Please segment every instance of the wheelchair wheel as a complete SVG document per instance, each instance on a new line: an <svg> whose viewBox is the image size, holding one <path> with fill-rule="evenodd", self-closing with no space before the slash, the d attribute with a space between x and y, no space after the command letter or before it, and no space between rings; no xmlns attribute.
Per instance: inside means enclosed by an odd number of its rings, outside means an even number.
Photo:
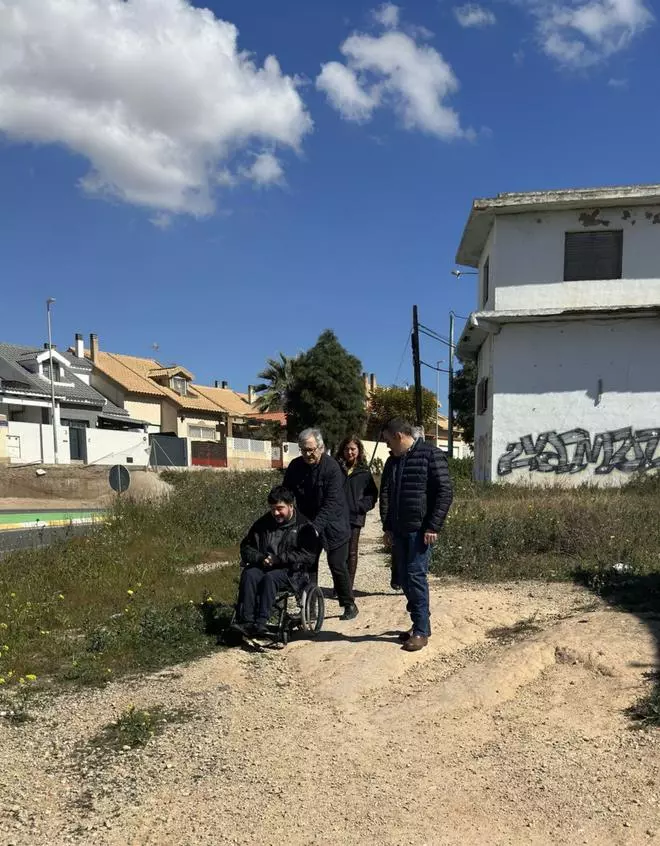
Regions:
<svg viewBox="0 0 660 846"><path fill-rule="evenodd" d="M303 630L314 635L322 629L325 615L325 603L323 593L320 587L314 585L304 591L301 606L301 621Z"/></svg>

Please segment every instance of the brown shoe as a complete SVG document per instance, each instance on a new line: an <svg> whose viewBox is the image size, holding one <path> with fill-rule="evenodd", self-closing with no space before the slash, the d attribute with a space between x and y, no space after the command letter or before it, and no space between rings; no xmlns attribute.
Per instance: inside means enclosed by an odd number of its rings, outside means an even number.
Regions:
<svg viewBox="0 0 660 846"><path fill-rule="evenodd" d="M421 635L411 635L404 643L402 647L403 650L411 652L418 651L427 646L429 637Z"/></svg>
<svg viewBox="0 0 660 846"><path fill-rule="evenodd" d="M398 640L403 643L407 641L411 638L413 634L412 628L405 631L398 632Z"/></svg>

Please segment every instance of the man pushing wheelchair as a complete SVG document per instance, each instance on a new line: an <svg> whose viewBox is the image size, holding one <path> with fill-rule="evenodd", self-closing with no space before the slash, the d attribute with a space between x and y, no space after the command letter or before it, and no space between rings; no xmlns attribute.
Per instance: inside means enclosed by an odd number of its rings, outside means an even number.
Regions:
<svg viewBox="0 0 660 846"><path fill-rule="evenodd" d="M236 615L232 628L249 638L269 637L268 625L278 592L287 590L298 592L308 581L318 559L319 541L314 526L295 508L293 492L282 486L275 486L268 495L269 510L252 525L240 546L241 559L243 568L240 580Z"/></svg>

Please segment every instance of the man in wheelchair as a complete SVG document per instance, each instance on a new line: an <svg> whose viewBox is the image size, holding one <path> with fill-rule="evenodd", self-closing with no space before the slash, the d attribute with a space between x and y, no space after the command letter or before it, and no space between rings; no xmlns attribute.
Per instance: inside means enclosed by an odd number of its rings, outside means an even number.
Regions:
<svg viewBox="0 0 660 846"><path fill-rule="evenodd" d="M271 615L278 592L289 589L297 592L309 578L309 573L317 561L319 544L316 532L311 524L295 509L293 493L283 486L275 486L268 495L269 511L253 524L240 546L242 572L240 581L236 617L233 628L248 636L262 637L268 635L267 623Z"/></svg>

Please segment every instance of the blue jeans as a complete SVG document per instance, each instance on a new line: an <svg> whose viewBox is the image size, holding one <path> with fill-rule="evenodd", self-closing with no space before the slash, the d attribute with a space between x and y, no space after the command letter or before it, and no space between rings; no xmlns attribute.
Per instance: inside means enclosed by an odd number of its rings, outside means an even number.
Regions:
<svg viewBox="0 0 660 846"><path fill-rule="evenodd" d="M414 635L431 636L428 575L431 547L424 543L424 531L418 531L412 533L400 535L394 534L394 555L397 574L397 580L408 601L407 608L411 616Z"/></svg>

